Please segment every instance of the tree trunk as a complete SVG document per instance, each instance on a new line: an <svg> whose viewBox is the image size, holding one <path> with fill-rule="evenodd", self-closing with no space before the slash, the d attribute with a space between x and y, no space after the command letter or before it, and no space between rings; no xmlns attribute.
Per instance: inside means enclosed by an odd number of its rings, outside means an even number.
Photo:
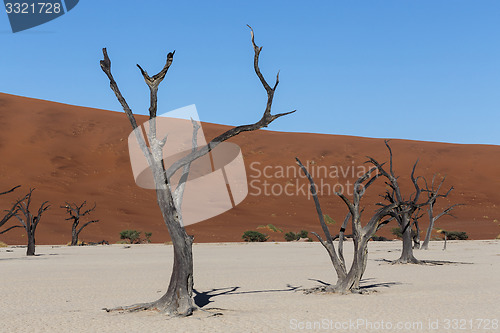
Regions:
<svg viewBox="0 0 500 333"><path fill-rule="evenodd" d="M167 291L159 300L155 302L155 307L159 310L173 316L189 316L196 309L192 295L193 291L193 262L192 249L193 237L188 235L182 230L183 234L183 241L173 241L174 253L174 260L172 272L169 285Z"/></svg>
<svg viewBox="0 0 500 333"><path fill-rule="evenodd" d="M419 226L418 221L416 221L414 222L415 228L415 234L412 235L414 244L413 243L413 248L416 249L420 249L420 230Z"/></svg>
<svg viewBox="0 0 500 333"><path fill-rule="evenodd" d="M434 224L435 220L433 214L433 202L431 202L430 201L428 210L429 220L429 224L424 241L421 247L421 249L426 250L428 250L429 240L430 242L431 233L434 227Z"/></svg>
<svg viewBox="0 0 500 333"><path fill-rule="evenodd" d="M400 258L394 262L392 263L400 263L404 264L409 263L414 263L416 264L421 262L415 258L413 254L413 239L411 229L412 231L411 226L408 226L405 230L403 225L401 228L403 230L402 234L403 246L402 252ZM407 220L403 218L403 222L407 222Z"/></svg>
<svg viewBox="0 0 500 333"><path fill-rule="evenodd" d="M28 239L27 252L27 256L34 256L35 254L35 239L34 235L30 232L28 232Z"/></svg>
<svg viewBox="0 0 500 333"><path fill-rule="evenodd" d="M166 293L158 300L152 304L151 308L155 308L171 316L189 316L196 309L192 295L193 291L193 265L192 246L194 237L186 234L185 230L181 222L181 217L176 208L173 199L169 190L157 189L157 195L158 203L160 208L172 240L174 252L174 261L169 285Z"/></svg>
<svg viewBox="0 0 500 333"><path fill-rule="evenodd" d="M71 246L75 246L78 245L78 234L76 228L75 224L74 226L73 224L72 233L72 237Z"/></svg>
<svg viewBox="0 0 500 333"><path fill-rule="evenodd" d="M192 246L194 237L186 234L185 230L181 223L181 217L176 208L168 186L156 190L158 203L173 243L174 257L174 261L171 275L169 285L165 294L159 299L155 301L146 303L142 303L124 307L118 307L110 309L106 308L104 310L109 311L127 311L156 310L171 316L190 316L197 308L194 302L193 295L193 265Z"/></svg>
<svg viewBox="0 0 500 333"><path fill-rule="evenodd" d="M367 241L362 240L358 242L354 238L354 256L352 264L350 269L347 275L343 279L339 278L334 288L335 292L342 293L352 292L359 291L360 281L363 275L366 268L368 251L367 248Z"/></svg>

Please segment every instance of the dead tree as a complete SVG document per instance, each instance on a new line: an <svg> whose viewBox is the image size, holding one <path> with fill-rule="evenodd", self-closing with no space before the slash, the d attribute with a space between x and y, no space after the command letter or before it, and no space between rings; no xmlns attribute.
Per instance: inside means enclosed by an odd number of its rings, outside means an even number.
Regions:
<svg viewBox="0 0 500 333"><path fill-rule="evenodd" d="M317 194L317 189L312 177L297 157L297 162L308 179L310 183L310 191L313 197L321 226L325 235L325 241L318 233L312 232L326 249L329 255L337 274L337 283L324 289L328 291L341 293L354 292L359 292L359 284L366 268L368 252L368 242L379 226L386 223L383 218L390 215L391 211L396 208L397 203L392 203L385 205L378 209L366 224L362 227L361 218L363 210L359 204L366 190L380 175L371 175L378 168L372 168L355 182L354 186L352 203L346 196L338 192L335 194L340 197L347 206L349 211L340 230L339 236L338 255L333 243L333 239L325 222ZM352 235L354 246L354 254L353 261L348 271L343 254L343 237L347 223L351 219L352 227Z"/></svg>
<svg viewBox="0 0 500 333"><path fill-rule="evenodd" d="M246 131L253 131L268 126L272 121L295 111L272 115L271 110L274 94L279 82L279 72L276 78L274 86L269 85L259 69L259 55L262 49L255 44L253 30L249 27L251 31L251 40L254 52L254 70L267 93L267 104L261 119L253 124L234 127L213 139L206 146L196 147L195 140L197 128L193 127L193 148L189 154L174 163L167 169L163 162L163 149L167 138L158 139L156 131L157 99L158 88L172 63L175 51L168 54L166 64L158 74L151 76L138 65L141 73L150 90L150 127L147 134L148 146L139 128L131 109L122 95L111 73L111 62L104 47L103 52L104 59L100 61L101 68L108 77L111 87L128 118L134 131L139 145L151 169L156 188L157 200L173 244L174 258L173 268L167 291L161 298L156 301L111 309L104 309L108 311L133 311L153 309L172 316L188 316L196 309L193 299L193 268L192 247L194 236L188 235L183 226L181 213L176 207L176 202L182 198L182 182L180 182L175 190L170 181L172 174L181 169L182 175L187 174L192 161L208 153L218 145L234 136Z"/></svg>
<svg viewBox="0 0 500 333"><path fill-rule="evenodd" d="M15 228L24 228L27 234L28 243L27 246L27 256L31 256L35 255L35 232L38 225L41 219L42 214L49 208L48 201L43 202L38 210L37 214L33 215L30 210L31 200L32 194L35 189L30 189L29 193L25 197L18 200L14 209L9 212L18 219L20 225L15 225L8 228L0 233L1 234Z"/></svg>
<svg viewBox="0 0 500 333"><path fill-rule="evenodd" d="M439 184L435 185L436 175L435 173L432 179L431 187L428 186L427 182L425 182L426 189L422 191L427 193L429 199L428 204L427 211L429 219L429 225L427 229L426 235L423 243L421 249L426 250L428 249L431 233L434 228L435 222L444 215L448 215L453 216L451 212L456 206L460 206L462 204L455 204L450 206L437 215L434 215L434 207L436 202L438 198L446 198L451 192L454 188L453 186L444 194L439 194L440 189L445 181L446 177L443 177ZM445 243L446 241L446 232L445 234Z"/></svg>
<svg viewBox="0 0 500 333"><path fill-rule="evenodd" d="M386 183L390 189L385 193L384 198L390 203L397 204L390 215L397 221L402 233L403 248L400 258L392 263L409 263L420 264L421 262L413 256L412 217L418 209L428 204L429 201L419 202L422 190L418 183L419 177L415 178L415 170L419 160L416 161L412 169L411 176L411 180L416 191L405 198L403 195L398 182L398 177L395 176L393 168L393 155L387 139L385 144L389 152L390 157L389 172L384 169L383 164L381 164L373 158L369 157L369 162L377 168L380 175L387 179Z"/></svg>
<svg viewBox="0 0 500 333"><path fill-rule="evenodd" d="M64 206L59 207L65 209L70 216L64 220L73 220L72 227L72 238L70 246L74 246L78 245L78 238L80 233L84 228L93 223L99 222L99 220L92 220L85 223L78 229L78 226L80 222L80 218L89 214L96 209L96 203L92 208L85 210L82 213L82 209L86 204L86 200L79 206L75 203L70 204L66 201Z"/></svg>

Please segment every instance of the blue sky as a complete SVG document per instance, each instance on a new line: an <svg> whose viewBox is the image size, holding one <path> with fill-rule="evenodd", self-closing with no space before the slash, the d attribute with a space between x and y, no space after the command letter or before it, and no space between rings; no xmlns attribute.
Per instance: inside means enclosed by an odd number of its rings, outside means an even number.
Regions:
<svg viewBox="0 0 500 333"><path fill-rule="evenodd" d="M79 4L64 16L30 30L12 34L6 12L0 13L0 34L2 54L0 64L0 92L116 111L120 108L99 65L102 47L107 47L112 63L112 70L123 93L135 113L147 114L148 90L135 64L139 64L151 74L161 70L167 52L176 50L174 62L159 92L159 112L164 112L195 103L202 121L236 125L254 122L261 117L266 102L265 92L253 71L253 55L247 23L255 29L257 45L262 46L261 69L270 82L279 69L281 80L273 106L274 112L299 111L270 125L270 130L307 132L462 143L500 144L500 1L433 0L303 1L110 1L80 0Z"/></svg>

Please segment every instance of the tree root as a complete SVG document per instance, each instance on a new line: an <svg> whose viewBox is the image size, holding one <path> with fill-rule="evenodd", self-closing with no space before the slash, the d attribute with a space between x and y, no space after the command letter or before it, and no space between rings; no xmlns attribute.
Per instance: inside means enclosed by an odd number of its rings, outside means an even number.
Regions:
<svg viewBox="0 0 500 333"><path fill-rule="evenodd" d="M336 289L335 291L335 286L329 285L325 286L321 286L305 289L300 289L302 290L304 294L321 293L337 293Z"/></svg>
<svg viewBox="0 0 500 333"><path fill-rule="evenodd" d="M413 258L408 259L404 259L400 258L396 260L391 262L391 264L417 264L422 265L426 263L424 262L419 260L413 257Z"/></svg>
<svg viewBox="0 0 500 333"><path fill-rule="evenodd" d="M192 307L184 313L177 313L176 311L172 311L167 305L167 307L163 306L159 306L158 301L154 301L156 302L140 303L128 306L121 306L113 308L103 308L104 311L109 312L118 312L122 313L127 312L154 311L174 317L184 317L192 315L193 312L199 309L198 307ZM218 313L214 315L219 315Z"/></svg>
<svg viewBox="0 0 500 333"><path fill-rule="evenodd" d="M101 309L107 312L136 312L146 310L155 310L160 311L156 306L156 302L149 302L147 303L140 303L128 306L121 306L113 308L105 308Z"/></svg>

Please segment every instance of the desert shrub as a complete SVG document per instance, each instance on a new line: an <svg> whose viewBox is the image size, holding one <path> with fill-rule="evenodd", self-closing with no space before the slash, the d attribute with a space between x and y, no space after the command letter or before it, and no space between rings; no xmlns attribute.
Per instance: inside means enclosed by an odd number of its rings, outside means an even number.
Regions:
<svg viewBox="0 0 500 333"><path fill-rule="evenodd" d="M335 222L335 220L328 215L326 214L323 215L325 223L329 225L334 224Z"/></svg>
<svg viewBox="0 0 500 333"><path fill-rule="evenodd" d="M371 237L371 240L376 241L389 241L389 239L385 237L381 236L379 236L375 235Z"/></svg>
<svg viewBox="0 0 500 333"><path fill-rule="evenodd" d="M151 239L150 239L152 235L152 232L145 232L145 234L146 240L144 240L148 243L151 243Z"/></svg>
<svg viewBox="0 0 500 333"><path fill-rule="evenodd" d="M464 240L468 239L468 235L463 231L447 231L447 239L450 240Z"/></svg>
<svg viewBox="0 0 500 333"><path fill-rule="evenodd" d="M403 237L401 229L399 227L395 227L391 229L391 233L396 236L396 237L401 238ZM415 237L417 235L417 231L414 229L412 229L411 232L412 237Z"/></svg>
<svg viewBox="0 0 500 333"><path fill-rule="evenodd" d="M308 231L304 230L301 230L299 233L289 232L285 234L285 240L288 241L296 241L301 239L302 238L306 239L311 239L310 241L312 241L312 239L308 236Z"/></svg>
<svg viewBox="0 0 500 333"><path fill-rule="evenodd" d="M140 232L139 232L135 230L124 230L120 232L120 239L127 240L128 240L130 244L135 244L140 242Z"/></svg>
<svg viewBox="0 0 500 333"><path fill-rule="evenodd" d="M304 230L301 230L298 234L299 238L308 238L308 231Z"/></svg>
<svg viewBox="0 0 500 333"><path fill-rule="evenodd" d="M0 248L7 247L8 247L8 244L4 243L5 242L0 241Z"/></svg>
<svg viewBox="0 0 500 333"><path fill-rule="evenodd" d="M391 233L396 236L396 237L401 238L403 237L401 229L399 227L395 227L391 229Z"/></svg>
<svg viewBox="0 0 500 333"><path fill-rule="evenodd" d="M267 241L268 237L268 236L257 231L245 231L243 235L242 234L242 239L247 242L263 242Z"/></svg>

